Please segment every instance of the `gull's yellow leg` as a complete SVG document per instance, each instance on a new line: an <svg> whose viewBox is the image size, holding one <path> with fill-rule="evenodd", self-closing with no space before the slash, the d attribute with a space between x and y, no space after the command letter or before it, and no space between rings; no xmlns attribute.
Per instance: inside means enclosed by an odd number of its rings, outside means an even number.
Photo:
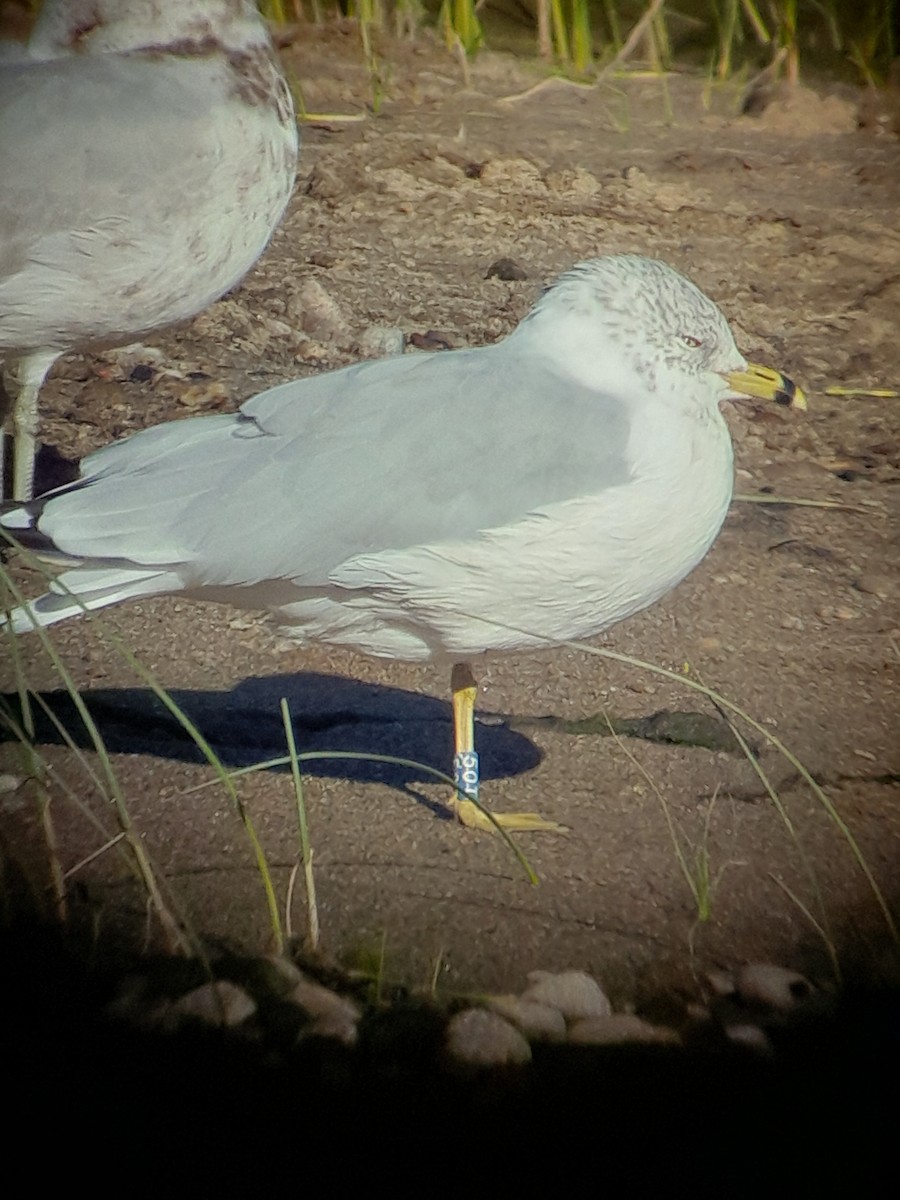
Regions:
<svg viewBox="0 0 900 1200"><path fill-rule="evenodd" d="M474 744L474 711L478 688L468 663L454 664L451 680L455 746L453 774L457 787L467 798L461 799L458 792L454 793L451 807L461 822L468 827L481 830L496 831L493 823L472 801L478 798L479 784L479 763ZM533 831L566 832L566 827L546 820L536 813L519 813L515 814L495 814L495 820L503 829L511 831Z"/></svg>
<svg viewBox="0 0 900 1200"><path fill-rule="evenodd" d="M474 745L474 711L477 694L477 688L474 677L467 663L454 664L451 680L455 748L453 764L453 776L458 789L467 796L478 797L479 785L479 760Z"/></svg>

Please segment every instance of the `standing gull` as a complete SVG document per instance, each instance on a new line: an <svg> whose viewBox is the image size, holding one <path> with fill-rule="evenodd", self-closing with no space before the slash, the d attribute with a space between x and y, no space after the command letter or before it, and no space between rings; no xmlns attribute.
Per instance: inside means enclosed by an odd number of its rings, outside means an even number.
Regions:
<svg viewBox="0 0 900 1200"><path fill-rule="evenodd" d="M487 651L533 649L592 636L662 598L703 559L722 525L733 491L732 445L720 402L749 396L805 407L803 395L786 377L743 359L721 311L688 280L659 261L621 255L583 262L558 279L509 337L493 346L379 360L285 384L248 400L237 413L165 423L105 448L83 461L81 481L4 511L0 526L43 557L68 567L46 594L11 615L17 632L140 596L173 593L270 611L289 638L341 644L372 655L410 661L441 659L452 665L456 779L462 792L477 797L478 767L473 724L475 688L470 661ZM497 817L507 829L552 829L557 827L528 812ZM470 798L453 804L464 824L491 827Z"/></svg>
<svg viewBox="0 0 900 1200"><path fill-rule="evenodd" d="M22 499L31 496L40 387L56 358L75 348L129 343L164 325L190 318L235 285L261 255L290 198L296 169L297 129L290 93L278 65L265 25L251 0L46 0L27 47L3 63L0 73L0 353L4 386L12 402L11 426L15 441L12 495Z"/></svg>

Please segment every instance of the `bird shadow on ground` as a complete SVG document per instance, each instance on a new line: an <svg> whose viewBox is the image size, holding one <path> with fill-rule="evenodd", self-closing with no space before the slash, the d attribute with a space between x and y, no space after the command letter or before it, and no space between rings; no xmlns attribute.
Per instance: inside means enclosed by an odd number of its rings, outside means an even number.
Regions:
<svg viewBox="0 0 900 1200"><path fill-rule="evenodd" d="M186 717L196 726L225 766L234 770L288 754L280 706L281 698L288 700L298 755L323 752L396 756L449 774L453 751L452 714L448 702L400 689L317 673L246 678L228 692L175 689L168 693ZM146 688L83 689L80 694L110 753L140 754L188 762L206 762L203 751L151 690ZM536 767L543 755L529 738L501 723L478 723L476 730L483 779L501 778L521 774ZM414 783L434 782L433 776L412 766L350 758L311 758L301 761L301 770L308 775L381 783L404 790ZM92 740L67 690L40 692L40 697L77 745L91 750ZM33 707L36 745L63 744L63 736L37 703ZM15 694L5 694L0 702L18 724L21 703ZM0 730L0 740L10 738L7 730Z"/></svg>

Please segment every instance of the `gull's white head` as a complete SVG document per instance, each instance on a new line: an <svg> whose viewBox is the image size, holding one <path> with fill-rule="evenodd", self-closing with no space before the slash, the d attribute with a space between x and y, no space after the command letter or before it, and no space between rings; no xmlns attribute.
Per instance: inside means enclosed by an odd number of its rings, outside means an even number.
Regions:
<svg viewBox="0 0 900 1200"><path fill-rule="evenodd" d="M29 56L35 58L53 58L70 54L94 54L177 47L217 46L228 51L240 51L268 43L268 32L252 0L45 0L28 45Z"/></svg>
<svg viewBox="0 0 900 1200"><path fill-rule="evenodd" d="M584 261L561 276L544 294L520 327L523 337L537 337L567 372L608 392L611 385L634 395L673 391L714 405L729 394L724 374L747 369L746 362L738 350L726 320L719 308L684 276L660 261L625 254Z"/></svg>

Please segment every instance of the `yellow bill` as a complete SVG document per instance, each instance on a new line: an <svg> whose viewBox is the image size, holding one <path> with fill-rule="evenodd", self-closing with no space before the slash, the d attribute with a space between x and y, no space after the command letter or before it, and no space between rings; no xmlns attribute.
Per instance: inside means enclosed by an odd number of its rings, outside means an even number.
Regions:
<svg viewBox="0 0 900 1200"><path fill-rule="evenodd" d="M785 407L791 407L807 411L807 402L805 393L787 376L771 368L753 363L748 363L746 370L723 373L724 377L732 389L739 394L771 401Z"/></svg>

